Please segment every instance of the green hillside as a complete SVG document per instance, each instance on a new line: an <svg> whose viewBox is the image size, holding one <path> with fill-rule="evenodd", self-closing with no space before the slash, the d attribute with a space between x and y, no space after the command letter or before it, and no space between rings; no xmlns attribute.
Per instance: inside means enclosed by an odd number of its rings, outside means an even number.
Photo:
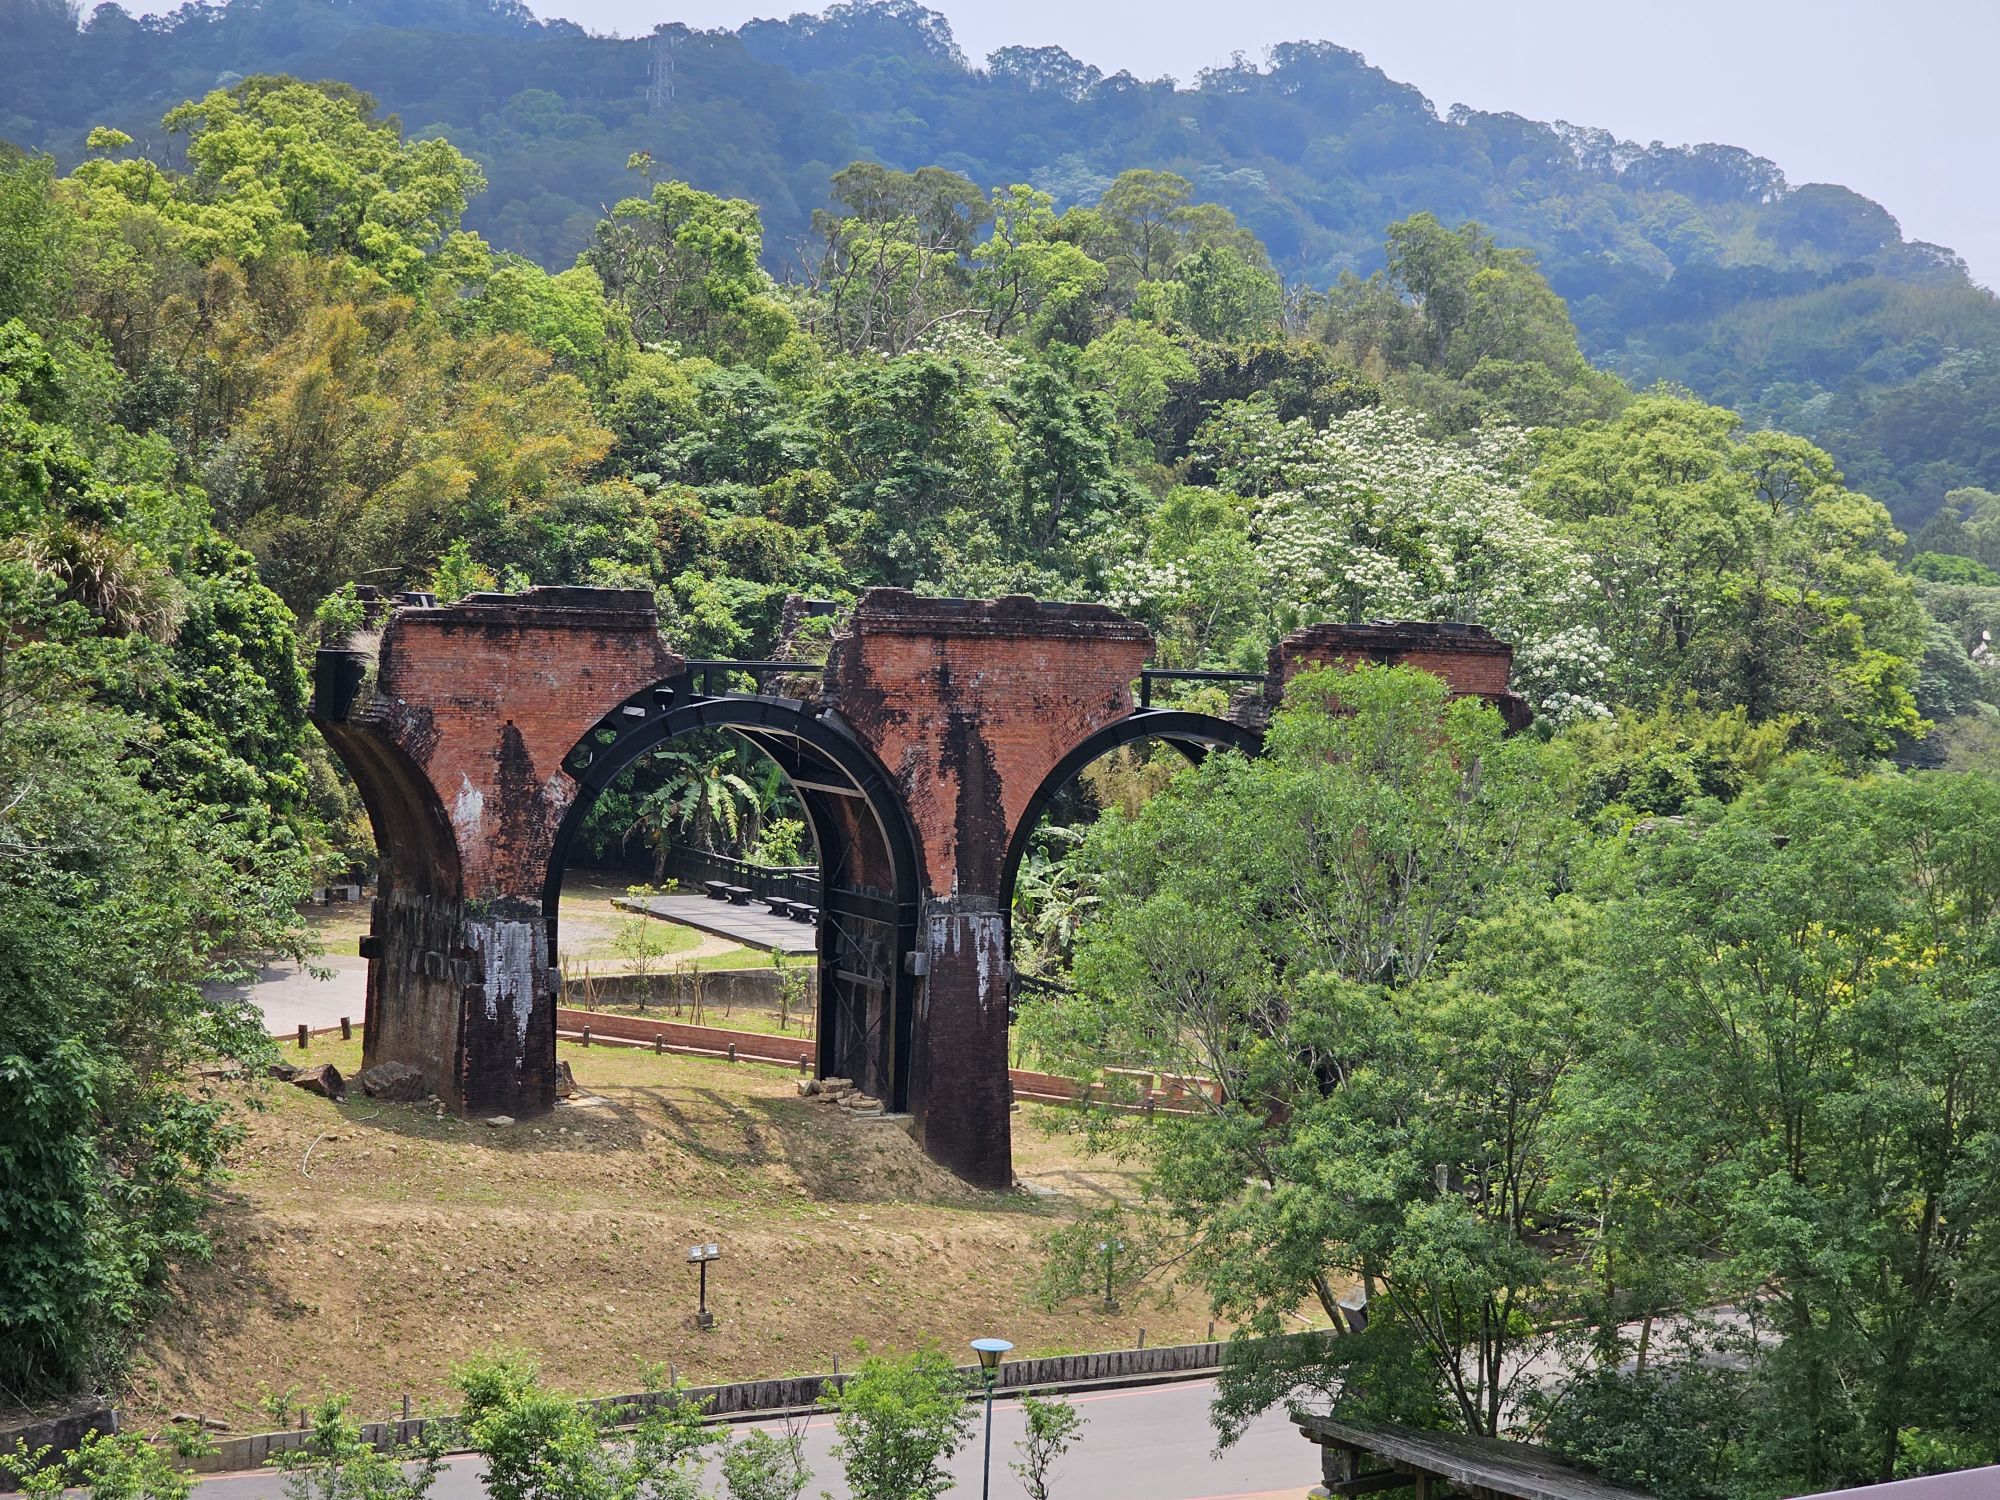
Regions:
<svg viewBox="0 0 2000 1500"><path fill-rule="evenodd" d="M1008 47L979 64L962 56L943 17L906 0L749 23L734 33L663 24L650 39L604 39L499 0L228 0L142 21L101 5L81 28L60 0L17 0L0 30L0 137L76 162L89 129L103 123L170 150L158 122L170 105L257 72L342 80L372 93L414 136L446 135L481 164L487 181L466 219L495 245L560 270L584 247L599 216L627 192L626 160L644 151L669 175L760 207L768 266L793 272L834 173L855 159L960 173L981 189L1026 182L1065 206L1092 203L1127 168L1173 170L1256 235L1290 286L1321 289L1380 268L1385 227L1416 212L1486 224L1504 244L1529 248L1572 309L1588 357L1642 386L1664 378L1828 447L1850 479L1916 525L1951 488L2000 485L2000 310L1947 248L1904 241L1890 211L1837 185L1788 183L1780 166L1734 145L1638 145L1597 130L1456 108L1442 118L1423 96L1335 44L1305 41L1274 49L1268 62L1207 69L1190 85L1102 73L1055 48Z"/></svg>

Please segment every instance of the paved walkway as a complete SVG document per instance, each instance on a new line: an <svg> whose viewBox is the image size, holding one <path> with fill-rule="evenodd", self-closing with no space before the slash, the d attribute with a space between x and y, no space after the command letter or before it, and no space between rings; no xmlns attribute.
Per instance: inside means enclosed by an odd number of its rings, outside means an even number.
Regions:
<svg viewBox="0 0 2000 1500"><path fill-rule="evenodd" d="M268 1034L291 1036L302 1022L315 1031L336 1027L344 1016L361 1025L365 1008L367 961L359 956L323 954L313 960L314 966L333 970L331 979L316 979L295 962L283 961L260 967L247 984L204 986L205 994L247 998L264 1014Z"/></svg>
<svg viewBox="0 0 2000 1500"><path fill-rule="evenodd" d="M240 984L203 986L206 995L248 999L264 1016L268 1035L293 1036L302 1022L315 1032L336 1027L344 1016L361 1026L365 1010L367 960L354 955L321 954L312 960L315 967L332 970L330 978L319 979L288 959L259 966L250 980ZM715 934L669 956L667 963L689 962L746 944L751 940ZM626 961L619 957L585 961L585 965L600 978L627 971ZM803 947L786 948L788 954L814 951L814 928L783 923L803 934Z"/></svg>
<svg viewBox="0 0 2000 1500"><path fill-rule="evenodd" d="M762 901L740 906L701 895L674 894L651 896L614 898L614 905L630 910L643 912L766 951L775 950L787 956L812 954L818 950L815 926L772 915Z"/></svg>
<svg viewBox="0 0 2000 1500"><path fill-rule="evenodd" d="M1070 1397L1086 1421L1078 1442L1054 1470L1053 1493L1097 1500L1301 1500L1318 1475L1319 1453L1279 1411L1265 1413L1236 1446L1220 1457L1213 1455L1214 1434L1207 1417L1214 1381L1202 1380L1151 1387L1085 1393ZM1008 1467L1024 1429L1019 1401L995 1402L991 1493L995 1500L1024 1500L1025 1490ZM805 1434L806 1460L814 1475L807 1492L846 1500L849 1494L830 1449L835 1435L831 1416L815 1415ZM217 1477L197 1484L193 1500L281 1500L282 1478L275 1473ZM475 1457L451 1460L432 1492L433 1500L485 1500L482 1463ZM948 1465L958 1482L954 1495L979 1495L983 1428L978 1428ZM780 1423L751 1424L776 1433Z"/></svg>

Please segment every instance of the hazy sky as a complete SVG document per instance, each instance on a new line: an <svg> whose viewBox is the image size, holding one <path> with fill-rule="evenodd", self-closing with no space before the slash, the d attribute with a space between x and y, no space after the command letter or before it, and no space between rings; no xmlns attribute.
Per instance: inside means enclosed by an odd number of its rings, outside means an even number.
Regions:
<svg viewBox="0 0 2000 1500"><path fill-rule="evenodd" d="M1793 182L1840 182L1886 205L1910 236L1949 245L1963 254L1982 283L2000 285L2000 140L1994 80L2000 75L2000 0L1401 0L1219 0L1115 0L929 0L949 17L962 49L975 63L1003 44L1058 45L1109 73L1123 67L1145 78L1169 74L1186 81L1239 50L1256 59L1275 41L1323 38L1359 51L1394 78L1420 87L1442 113L1453 103L1598 126L1639 141L1733 143L1775 160ZM734 0L528 0L540 15L562 14L594 30L639 34L668 19L708 28L821 5Z"/></svg>

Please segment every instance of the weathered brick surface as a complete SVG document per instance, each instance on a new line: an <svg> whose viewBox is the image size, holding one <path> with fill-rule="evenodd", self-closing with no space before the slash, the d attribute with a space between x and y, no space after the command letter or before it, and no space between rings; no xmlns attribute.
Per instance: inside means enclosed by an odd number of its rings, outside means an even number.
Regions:
<svg viewBox="0 0 2000 1500"><path fill-rule="evenodd" d="M1001 874L1011 834L1037 790L1068 750L1133 710L1131 686L1151 648L1147 630L1102 605L1042 603L1018 596L986 601L929 599L887 589L868 591L833 644L826 673L826 698L897 780L917 835L927 901L919 933L925 967L912 1034L910 1102L919 1138L933 1158L975 1184L1002 1188L1011 1182L1011 1131L1006 1071L1009 970Z"/></svg>
<svg viewBox="0 0 2000 1500"><path fill-rule="evenodd" d="M1527 703L1509 688L1513 645L1496 639L1483 626L1455 623L1393 622L1370 624L1316 624L1295 630L1270 651L1267 702L1275 708L1286 686L1300 671L1365 663L1407 666L1440 677L1457 696L1477 696L1495 705L1512 728L1524 728L1531 716Z"/></svg>
<svg viewBox="0 0 2000 1500"><path fill-rule="evenodd" d="M928 896L995 895L1010 833L1030 799L1060 758L1082 740L1133 711L1132 686L1151 648L1149 631L1107 607L1093 604L1043 604L1020 595L985 601L921 598L901 590L867 591L845 630L836 636L826 672L826 696L899 781L921 843Z"/></svg>
<svg viewBox="0 0 2000 1500"><path fill-rule="evenodd" d="M377 697L409 706L419 722L406 741L451 819L460 853L464 895L471 900L531 899L539 913L541 885L555 831L576 790L561 759L588 729L622 700L678 670L680 661L660 639L651 596L642 590L542 589L517 596L483 594L449 607L398 611L383 634Z"/></svg>
<svg viewBox="0 0 2000 1500"><path fill-rule="evenodd" d="M399 1060L420 1068L440 1095L466 1111L523 1114L553 1105L554 998L541 896L554 835L577 790L560 760L597 721L625 698L679 669L680 661L661 641L650 596L642 591L537 588L523 595L477 595L452 607L399 609L385 625L373 693L353 691L350 653L330 653L314 715L364 792L383 857L370 940L365 1063ZM343 684L337 707L324 685Z"/></svg>

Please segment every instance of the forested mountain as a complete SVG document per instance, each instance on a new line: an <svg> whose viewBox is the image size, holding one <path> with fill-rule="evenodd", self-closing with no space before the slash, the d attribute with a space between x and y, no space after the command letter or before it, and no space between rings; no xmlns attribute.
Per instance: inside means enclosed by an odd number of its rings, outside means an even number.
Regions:
<svg viewBox="0 0 2000 1500"><path fill-rule="evenodd" d="M512 0L227 0L140 20L106 4L83 21L61 0L14 0L0 20L0 138L76 163L92 126L115 126L171 160L160 120L170 106L258 72L340 80L370 92L416 137L449 136L485 173L466 220L496 246L561 270L585 247L600 216L628 192L627 159L643 151L664 174L759 206L769 268L803 275L812 221L836 172L854 159L958 173L982 190L1017 182L1048 192L1058 208L1093 204L1124 170L1170 169L1255 235L1291 288L1325 291L1381 268L1385 227L1418 212L1485 223L1501 244L1529 248L1572 313L1585 354L1638 387L1673 379L1761 424L1807 435L1832 452L1849 480L1916 526L1952 488L2000 486L2000 308L1946 248L1905 241L1888 210L1837 185L1788 183L1778 165L1731 145L1641 146L1597 130L1456 108L1442 118L1425 98L1339 46L1306 42L1275 48L1264 67L1241 61L1202 73L1192 86L1100 72L1055 48L1006 47L978 66L962 56L943 17L907 0L750 23L732 33L665 24L647 39L595 38L567 21L542 22Z"/></svg>

